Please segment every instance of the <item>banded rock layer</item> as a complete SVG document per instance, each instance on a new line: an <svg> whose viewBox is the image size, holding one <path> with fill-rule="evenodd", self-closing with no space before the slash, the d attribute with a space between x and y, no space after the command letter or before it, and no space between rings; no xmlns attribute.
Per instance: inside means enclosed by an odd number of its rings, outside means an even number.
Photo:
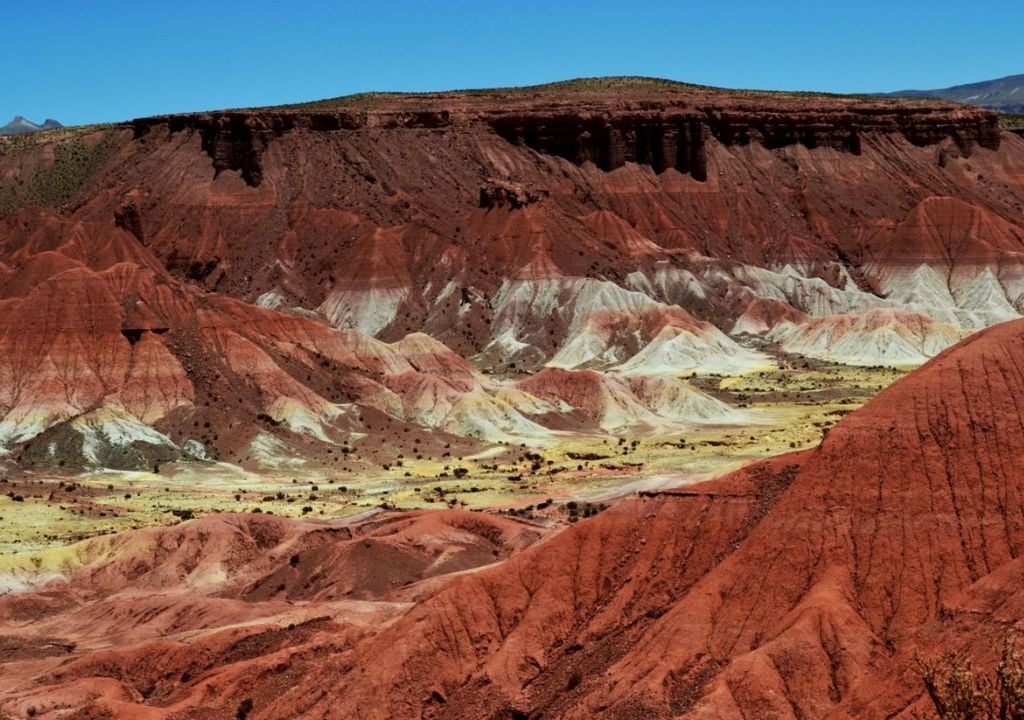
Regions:
<svg viewBox="0 0 1024 720"><path fill-rule="evenodd" d="M0 154L0 250L14 359L0 431L10 456L31 459L69 455L75 464L139 466L194 451L236 462L256 462L256 446L281 459L328 450L381 426L425 428L445 441L547 443L559 427L604 432L730 420L680 378L691 373L741 373L773 365L770 349L853 364L916 365L981 327L1019 316L1023 305L1024 139L999 130L994 113L954 104L720 91L662 84L627 84L613 92L585 84L508 91L356 97L298 107L151 118L75 137L91 171L68 181L59 140L10 147ZM566 403L567 387L539 399L529 376L545 368L606 373L609 405L600 411ZM176 450L125 454L89 437L132 437L153 447L162 444L164 435ZM244 379L230 386L243 407L225 406L210 389L234 375ZM653 401L649 389L669 383L674 402ZM83 358L61 367L60 355Z"/></svg>
<svg viewBox="0 0 1024 720"><path fill-rule="evenodd" d="M1024 620L1020 561L1024 547L1024 485L1017 470L1024 451L1024 321L983 331L943 354L837 424L818 448L769 460L699 485L635 496L532 547L531 528L468 514L445 515L446 531L467 563L483 537L505 560L419 593L413 605L388 615L390 622L325 621L282 629L262 625L90 652L83 648L65 662L38 646L40 673L0 696L0 711L134 718L228 717L245 703L252 718L470 718L913 718L926 704L913 654L965 649L983 666L994 664L1000 637ZM214 523L229 526L210 559L186 576L191 583L221 555L227 538L248 548L260 543L277 557L299 546L294 564L327 572L327 585L313 584L309 610L350 618L352 609L322 604L353 580L332 558L355 553L347 535L332 536L326 527L296 538L295 521L225 519L154 532L191 538ZM0 613L24 613L49 595L55 613L71 602L72 613L113 606L94 593L112 578L109 565L102 561L69 567L69 582L39 588L28 604L13 596L0 602ZM379 540L401 549L411 537L437 543L439 528L426 529L432 517L414 516ZM248 576L265 577L251 591L291 577L253 549L243 565ZM130 587L175 582L144 563ZM214 605L208 592L192 591L198 606ZM118 541L131 547L150 530ZM60 627L38 617L35 627ZM260 528L267 541L248 539ZM286 583L278 592L300 592Z"/></svg>

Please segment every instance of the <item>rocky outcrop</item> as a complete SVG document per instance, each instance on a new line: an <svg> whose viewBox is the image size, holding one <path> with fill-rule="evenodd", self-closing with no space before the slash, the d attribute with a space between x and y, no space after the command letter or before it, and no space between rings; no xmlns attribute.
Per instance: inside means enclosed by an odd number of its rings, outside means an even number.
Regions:
<svg viewBox="0 0 1024 720"><path fill-rule="evenodd" d="M260 162L260 156L265 146L265 139L263 134L255 130L246 122L244 117L228 116L226 123L214 123L201 129L202 148L213 160L215 174L227 170L234 170L239 172L243 180L250 186L258 186L262 180L262 170Z"/></svg>
<svg viewBox="0 0 1024 720"><path fill-rule="evenodd" d="M499 179L490 179L480 187L480 207L485 209L506 207L512 209L518 209L537 202L546 197L547 192L524 186L523 184Z"/></svg>
<svg viewBox="0 0 1024 720"><path fill-rule="evenodd" d="M827 110L750 107L725 110L713 107L680 110L672 105L639 113L623 113L555 115L532 114L500 116L489 120L492 127L506 140L567 159L576 164L591 162L604 170L612 170L630 162L651 166L658 174L671 167L702 181L707 179L706 143L710 137L727 147L755 142L770 150L798 144L810 149L826 147L859 155L864 134L898 134L917 146L935 145L950 138L967 155L974 145L997 150L1000 142L997 114L978 110L944 111L928 108L894 108L875 106Z"/></svg>
<svg viewBox="0 0 1024 720"><path fill-rule="evenodd" d="M144 232L141 219L138 208L134 202L129 201L120 207L114 214L115 226L128 231L141 243L145 244Z"/></svg>
<svg viewBox="0 0 1024 720"><path fill-rule="evenodd" d="M539 152L562 157L578 165L589 162L606 171L621 167L627 162L649 165L658 173L670 168L693 175L694 179L705 180L707 175L705 143L711 132L698 116L652 114L652 116L626 117L615 116L606 118L575 115L512 115L492 118L489 123L501 137L512 143L525 145Z"/></svg>
<svg viewBox="0 0 1024 720"><path fill-rule="evenodd" d="M412 111L399 108L402 96L381 98L374 110L254 110L138 119L131 124L137 139L160 127L174 134L186 129L199 132L216 170L235 169L253 187L261 182L259 158L268 140L291 131L310 132L356 131L374 129L433 129L468 128L485 123L507 141L564 158L576 164L591 162L603 170L614 170L629 161L651 166L658 174L671 167L702 181L707 178L706 143L711 138L726 146L757 143L771 150L798 144L810 149L825 147L860 154L863 135L898 134L917 146L934 145L950 139L967 155L974 146L997 149L1001 140L997 113L951 104L911 105L879 101L851 102L844 98L821 96L800 99L783 94L742 101L727 94L666 99L657 95L634 103L613 98L585 98L582 103L554 102L535 107L502 107L500 103L454 93L421 103L435 108Z"/></svg>
<svg viewBox="0 0 1024 720"><path fill-rule="evenodd" d="M202 140L202 149L212 159L216 175L225 170L237 170L248 185L255 187L262 182L261 155L269 140L291 131L327 132L377 127L437 128L446 126L451 121L444 111L392 115L380 118L357 112L315 113L262 111L258 112L227 112L145 118L132 121L131 125L135 139L143 139L155 130L174 134L186 130L198 132Z"/></svg>

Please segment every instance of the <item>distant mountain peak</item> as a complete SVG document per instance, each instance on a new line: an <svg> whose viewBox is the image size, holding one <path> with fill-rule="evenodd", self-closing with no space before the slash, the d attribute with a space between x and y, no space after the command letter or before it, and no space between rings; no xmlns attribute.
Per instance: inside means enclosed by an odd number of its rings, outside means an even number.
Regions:
<svg viewBox="0 0 1024 720"><path fill-rule="evenodd" d="M8 123L0 128L0 136L6 136L32 133L40 131L63 127L59 121L48 118L40 125L29 120L23 116L17 115Z"/></svg>
<svg viewBox="0 0 1024 720"><path fill-rule="evenodd" d="M1024 73L995 79L970 83L932 90L904 90L885 94L892 96L932 98L948 100L976 105L1007 113L1024 113Z"/></svg>

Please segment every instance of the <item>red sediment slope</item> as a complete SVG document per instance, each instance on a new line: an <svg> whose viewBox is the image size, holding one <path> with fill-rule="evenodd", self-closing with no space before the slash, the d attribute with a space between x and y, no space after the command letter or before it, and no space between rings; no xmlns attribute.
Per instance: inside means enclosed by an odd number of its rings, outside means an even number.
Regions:
<svg viewBox="0 0 1024 720"><path fill-rule="evenodd" d="M252 445L261 436L275 436L287 454L338 464L342 458L325 452L365 426L364 415L393 411L395 429L405 426L401 398L386 387L391 377L419 371L458 384L464 393L480 388L472 366L440 343L416 334L389 345L353 331L336 330L317 320L260 307L200 289L173 276L136 238L113 222L72 222L38 209L24 209L0 222L0 233L6 240L0 259L10 271L0 279L0 340L5 350L0 359L1 442L11 450L10 457L21 464L69 471L98 466L146 470L169 461L221 459L243 465L260 466ZM358 451L348 463L359 466Z"/></svg>
<svg viewBox="0 0 1024 720"><path fill-rule="evenodd" d="M888 675L894 658L906 659L914 648L970 646L974 638L959 628L984 624L990 610L970 608L1013 593L1024 535L1024 485L1015 469L1023 452L1024 324L1010 323L983 333L946 353L837 425L818 449L755 466L706 485L627 501L494 569L457 582L376 636L322 667L345 692L317 694L305 686L266 706L266 718L290 708L295 717L788 717L889 717L914 705L923 688L905 675Z"/></svg>
<svg viewBox="0 0 1024 720"><path fill-rule="evenodd" d="M851 364L918 364L971 331L1019 316L1024 303L1024 139L1001 131L991 111L943 102L732 92L632 78L525 89L348 98L301 106L148 118L112 128L0 147L0 333L13 352L0 355L0 446L14 462L71 470L96 466L146 468L197 453L249 467L305 459L339 466L337 447L354 433L386 425L388 447L362 457L363 466L393 460L405 429L476 450L482 441L531 442L578 419L542 409L536 399L509 400L501 379L544 369L614 371L639 379L684 373L745 372L773 362L750 344ZM89 162L87 171L67 173L64 141ZM473 369L497 373L493 383Z"/></svg>
<svg viewBox="0 0 1024 720"><path fill-rule="evenodd" d="M0 668L0 717L23 717L31 706L41 715L73 711L77 705L109 703L127 718L154 713L145 704L164 704L204 674L291 648L316 638L339 647L400 615L412 603L434 594L455 576L504 559L532 545L549 531L540 524L448 509L434 512L376 513L340 521L314 522L283 519L264 514L217 514L169 528L153 528L93 539L43 555L43 575L29 564L8 567L14 578L38 583L36 587L0 596ZM61 685L42 694L33 689L43 677Z"/></svg>
<svg viewBox="0 0 1024 720"><path fill-rule="evenodd" d="M923 686L905 664L916 650L977 648L1020 619L1020 557L1024 543L1024 485L1016 469L1024 452L1024 323L1014 322L983 331L929 363L835 426L819 448L761 463L706 484L632 498L492 567L455 580L391 623L355 636L302 629L294 645L176 682L157 703L138 695L126 705L107 688L102 699L77 704L109 709L117 717L222 717L250 698L255 718L518 718L905 717L921 703ZM85 658L73 662L74 674L56 669L0 708L55 702L86 682L132 687L130 676ZM150 658L154 651L141 646L131 652Z"/></svg>

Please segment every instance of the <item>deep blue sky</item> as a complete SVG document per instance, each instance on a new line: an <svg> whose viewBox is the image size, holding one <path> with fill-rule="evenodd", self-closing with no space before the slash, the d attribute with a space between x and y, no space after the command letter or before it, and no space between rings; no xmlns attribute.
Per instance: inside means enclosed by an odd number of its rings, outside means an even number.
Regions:
<svg viewBox="0 0 1024 720"><path fill-rule="evenodd" d="M1024 72L1024 57L1020 53L1024 16L1023 0L887 0L764 0L534 1L445 0L346 2L311 0L134 0L29 0L5 3L0 16L0 125L16 113L38 121L52 116L68 124L115 120L159 113L304 101L368 90L425 90L531 84L580 76L648 75L730 87L848 92L940 87Z"/></svg>

